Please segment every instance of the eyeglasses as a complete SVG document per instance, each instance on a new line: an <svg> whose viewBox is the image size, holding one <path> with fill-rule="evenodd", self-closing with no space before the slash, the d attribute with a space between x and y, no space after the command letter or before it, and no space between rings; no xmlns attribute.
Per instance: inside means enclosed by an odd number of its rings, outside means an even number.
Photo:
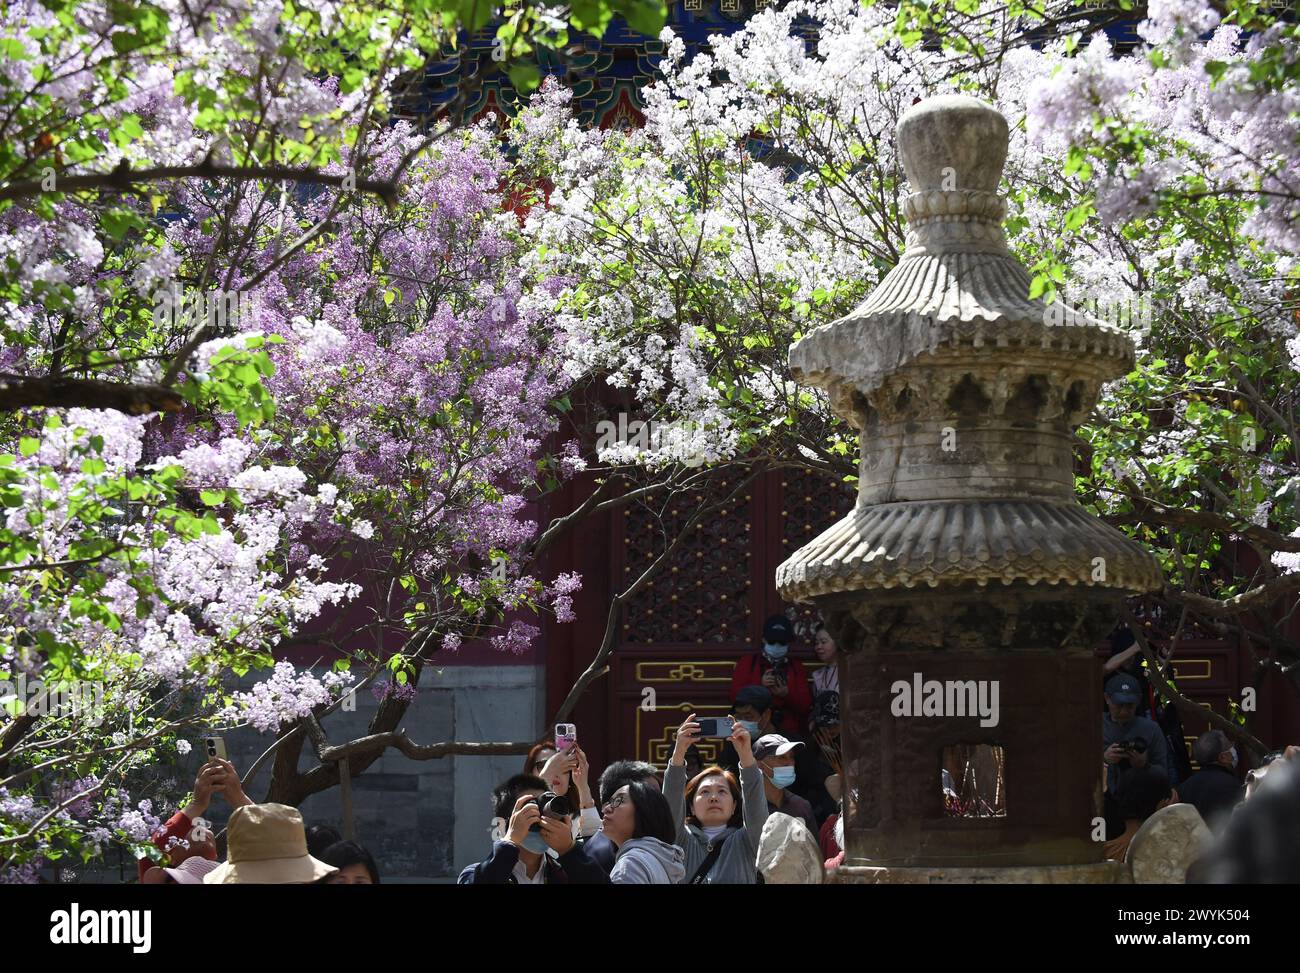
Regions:
<svg viewBox="0 0 1300 973"><path fill-rule="evenodd" d="M626 796L621 795L611 799L605 806L605 811L615 811L626 803L628 799Z"/></svg>

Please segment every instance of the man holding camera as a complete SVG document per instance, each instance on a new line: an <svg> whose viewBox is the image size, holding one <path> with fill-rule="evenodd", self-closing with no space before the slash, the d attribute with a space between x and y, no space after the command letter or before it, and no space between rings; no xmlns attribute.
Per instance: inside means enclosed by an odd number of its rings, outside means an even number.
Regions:
<svg viewBox="0 0 1300 973"><path fill-rule="evenodd" d="M1113 798L1118 794L1123 777L1133 770L1155 765L1168 773L1167 749L1163 732L1153 720L1135 715L1142 688L1130 673L1118 672L1105 682L1105 697L1108 711L1103 718L1103 760L1107 769L1106 795Z"/></svg>
<svg viewBox="0 0 1300 973"><path fill-rule="evenodd" d="M571 822L573 810L564 796L548 791L542 778L518 773L494 791L494 841L491 855L484 861L463 869L456 884L608 884L610 878L585 853L574 837Z"/></svg>

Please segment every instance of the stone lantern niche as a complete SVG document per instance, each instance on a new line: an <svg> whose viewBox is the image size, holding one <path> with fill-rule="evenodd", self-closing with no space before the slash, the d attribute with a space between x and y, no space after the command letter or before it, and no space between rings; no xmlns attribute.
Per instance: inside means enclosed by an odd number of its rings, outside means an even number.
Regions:
<svg viewBox="0 0 1300 973"><path fill-rule="evenodd" d="M855 510L778 567L777 588L785 599L816 603L841 650L842 725L846 780L846 880L895 882L1034 881L1088 882L1124 880L1124 867L1104 863L1092 822L1101 806L1101 676L1092 650L1115 625L1124 596L1161 586L1160 566L1145 549L1083 510L1073 497L1073 432L1094 407L1102 383L1128 373L1134 362L1133 344L1125 332L1071 308L1029 299L1030 275L1008 250L1001 225L1006 201L997 192L1007 152L1008 126L1000 112L968 96L943 96L917 103L898 122L897 138L911 192L904 200L908 245L900 262L856 311L809 334L790 347L790 366L797 381L826 389L833 409L860 432L860 482ZM967 817L946 806L940 781L945 754L993 754L998 785L997 806Z"/></svg>

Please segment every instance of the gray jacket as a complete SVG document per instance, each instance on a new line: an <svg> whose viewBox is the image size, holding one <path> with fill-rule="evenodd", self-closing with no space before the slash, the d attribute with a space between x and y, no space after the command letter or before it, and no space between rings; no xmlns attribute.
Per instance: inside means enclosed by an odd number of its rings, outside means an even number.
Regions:
<svg viewBox="0 0 1300 973"><path fill-rule="evenodd" d="M757 851L768 811L761 770L756 766L740 769L744 826L721 833L716 840L722 842L722 850L705 880L709 884L755 884ZM704 832L695 825L686 823L685 790L687 781L685 767L669 764L665 775L664 795L679 826L676 843L685 853L683 884L690 880L708 854L711 845Z"/></svg>
<svg viewBox="0 0 1300 973"><path fill-rule="evenodd" d="M674 844L668 844L654 837L644 837L629 840L620 847L610 877L611 884L682 884L684 877L684 854L681 848Z"/></svg>

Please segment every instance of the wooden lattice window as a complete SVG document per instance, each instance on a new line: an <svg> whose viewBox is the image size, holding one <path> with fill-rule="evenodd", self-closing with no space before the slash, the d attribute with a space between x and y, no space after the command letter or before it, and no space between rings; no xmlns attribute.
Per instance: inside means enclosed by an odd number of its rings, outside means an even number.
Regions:
<svg viewBox="0 0 1300 973"><path fill-rule="evenodd" d="M752 581L752 493L746 491L725 507L702 518L689 533L670 562L627 604L624 616L624 642L629 644L734 642L746 640ZM716 477L709 490L677 494L665 503L636 503L625 511L623 586L630 584L662 553L701 505L726 498L740 480L734 475Z"/></svg>

